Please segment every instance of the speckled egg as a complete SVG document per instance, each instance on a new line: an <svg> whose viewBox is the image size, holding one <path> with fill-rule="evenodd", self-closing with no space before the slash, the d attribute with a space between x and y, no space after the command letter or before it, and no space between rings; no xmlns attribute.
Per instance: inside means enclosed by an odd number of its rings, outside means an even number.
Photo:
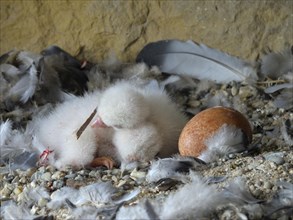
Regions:
<svg viewBox="0 0 293 220"><path fill-rule="evenodd" d="M252 139L252 130L249 121L239 112L231 108L223 107L219 106L217 107L209 108L195 115L186 125L183 129L179 138L179 151L181 155L185 156L189 156L198 157L207 147L205 144L206 140L211 137L224 125L233 125L237 128L239 128L243 131L246 136L247 143L251 143Z"/></svg>

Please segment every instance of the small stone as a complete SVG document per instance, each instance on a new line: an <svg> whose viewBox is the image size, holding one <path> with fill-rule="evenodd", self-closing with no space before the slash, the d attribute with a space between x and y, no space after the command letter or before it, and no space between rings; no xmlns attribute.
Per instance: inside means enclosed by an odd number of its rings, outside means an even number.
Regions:
<svg viewBox="0 0 293 220"><path fill-rule="evenodd" d="M253 195L256 197L259 197L261 193L261 190L260 189L256 189L253 191Z"/></svg>
<svg viewBox="0 0 293 220"><path fill-rule="evenodd" d="M19 182L23 184L27 183L27 180L25 176L24 176L20 178L19 181Z"/></svg>
<svg viewBox="0 0 293 220"><path fill-rule="evenodd" d="M74 179L76 176L76 174L74 173L66 175L65 174L65 178L70 179Z"/></svg>
<svg viewBox="0 0 293 220"><path fill-rule="evenodd" d="M13 193L16 195L20 195L18 194L22 193L23 188L20 186L16 187L13 191Z"/></svg>
<svg viewBox="0 0 293 220"><path fill-rule="evenodd" d="M233 159L237 157L236 156L235 154L230 154L228 155L229 159Z"/></svg>
<svg viewBox="0 0 293 220"><path fill-rule="evenodd" d="M58 180L62 178L63 176L64 178L64 173L60 171L58 171L54 173L51 178L54 180Z"/></svg>
<svg viewBox="0 0 293 220"><path fill-rule="evenodd" d="M234 86L231 88L231 92L232 96L236 96L238 93L238 88Z"/></svg>
<svg viewBox="0 0 293 220"><path fill-rule="evenodd" d="M112 172L113 175L117 175L120 174L121 170L119 169L113 169Z"/></svg>
<svg viewBox="0 0 293 220"><path fill-rule="evenodd" d="M46 170L47 169L43 166L39 167L38 171L39 169L39 173L40 172L44 173Z"/></svg>
<svg viewBox="0 0 293 220"><path fill-rule="evenodd" d="M86 170L79 170L81 171L77 172L79 175L83 176L87 174L85 171Z"/></svg>
<svg viewBox="0 0 293 220"><path fill-rule="evenodd" d="M46 168L46 171L48 171L52 173L56 171L56 168L54 166L50 165L49 164Z"/></svg>
<svg viewBox="0 0 293 220"><path fill-rule="evenodd" d="M40 198L42 199L39 199L38 204L39 207L45 207L47 205L48 201L48 200L44 198Z"/></svg>
<svg viewBox="0 0 293 220"><path fill-rule="evenodd" d="M272 153L268 153L264 155L264 157L267 161L271 161L275 163L277 165L281 165L285 163L284 157L284 153L282 152L274 152Z"/></svg>
<svg viewBox="0 0 293 220"><path fill-rule="evenodd" d="M2 197L7 197L5 198L9 197L12 192L13 188L10 184L6 184L2 190L1 189L0 194Z"/></svg>
<svg viewBox="0 0 293 220"><path fill-rule="evenodd" d="M256 89L254 87L250 86L243 86L239 88L239 97L242 99L246 99L256 94Z"/></svg>
<svg viewBox="0 0 293 220"><path fill-rule="evenodd" d="M140 171L138 171L135 169L131 172L130 177L133 178L135 180L142 179L146 177L146 172Z"/></svg>
<svg viewBox="0 0 293 220"><path fill-rule="evenodd" d="M32 181L41 179L41 177L43 173L42 173L38 171L34 173L31 177L31 179Z"/></svg>
<svg viewBox="0 0 293 220"><path fill-rule="evenodd" d="M77 181L82 181L84 179L81 175L78 175L73 179Z"/></svg>
<svg viewBox="0 0 293 220"><path fill-rule="evenodd" d="M35 205L33 205L30 211L31 214L36 215L39 209L40 208Z"/></svg>
<svg viewBox="0 0 293 220"><path fill-rule="evenodd" d="M270 162L269 164L271 169L276 170L277 169L277 165L273 162Z"/></svg>
<svg viewBox="0 0 293 220"><path fill-rule="evenodd" d="M45 172L47 173L44 173L41 177L42 180L46 181L50 181L52 178L51 179L52 176L50 172Z"/></svg>
<svg viewBox="0 0 293 220"><path fill-rule="evenodd" d="M112 176L112 178L111 178L114 182L114 183L118 182L118 180L116 176Z"/></svg>
<svg viewBox="0 0 293 220"><path fill-rule="evenodd" d="M102 180L105 181L109 179L107 175L103 175L105 176L102 176Z"/></svg>
<svg viewBox="0 0 293 220"><path fill-rule="evenodd" d="M12 180L12 183L18 183L20 178L17 176Z"/></svg>
<svg viewBox="0 0 293 220"><path fill-rule="evenodd" d="M53 182L53 188L58 189L62 188L64 185L64 181L60 180L57 180Z"/></svg>
<svg viewBox="0 0 293 220"><path fill-rule="evenodd" d="M126 180L120 180L117 186L118 187L120 187L126 184Z"/></svg>
<svg viewBox="0 0 293 220"><path fill-rule="evenodd" d="M37 186L36 180L33 180L30 184L32 188L36 188Z"/></svg>
<svg viewBox="0 0 293 220"><path fill-rule="evenodd" d="M271 185L273 184L269 182L265 182L263 185L264 188L267 189L271 189L273 185Z"/></svg>

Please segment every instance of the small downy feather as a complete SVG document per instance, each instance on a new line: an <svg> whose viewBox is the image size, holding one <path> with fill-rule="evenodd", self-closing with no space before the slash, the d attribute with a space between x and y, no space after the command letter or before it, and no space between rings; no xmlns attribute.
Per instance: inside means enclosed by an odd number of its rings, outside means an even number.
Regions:
<svg viewBox="0 0 293 220"><path fill-rule="evenodd" d="M256 81L257 77L256 71L252 64L217 50L210 48L203 44L198 44L190 40L185 42L177 40L163 40L146 45L138 55L136 61L137 62L144 62L150 66L158 66L161 71L170 74L186 75L198 79L208 79L220 83L227 83L233 81L243 81L247 79Z"/></svg>
<svg viewBox="0 0 293 220"><path fill-rule="evenodd" d="M215 209L220 203L224 203L225 201L221 193L217 191L215 187L207 185L194 171L190 173L191 182L186 184L175 192L171 193L164 202L160 212L160 219L187 219L191 217L198 218L209 217Z"/></svg>
<svg viewBox="0 0 293 220"><path fill-rule="evenodd" d="M229 153L238 152L245 150L246 148L243 143L244 143L244 135L241 129L238 128L232 125L227 125L225 124L210 138L206 141L206 144L207 148L198 158L206 162L207 163L212 162Z"/></svg>
<svg viewBox="0 0 293 220"><path fill-rule="evenodd" d="M117 214L117 219L154 219L154 215L156 219L189 219L209 217L215 209L217 205L225 203L225 199L222 193L217 191L215 187L207 185L195 172L191 171L189 177L191 181L180 188L176 191L169 194L166 199L159 198L149 201L149 203L144 200L140 202L134 206L122 207ZM158 218L156 217L158 214Z"/></svg>
<svg viewBox="0 0 293 220"><path fill-rule="evenodd" d="M204 169L205 165L205 163L197 158L185 157L178 155L177 155L172 158L165 158L156 160L152 162L150 168L146 177L147 182L156 182L160 180L161 179L170 178L175 179L181 181L186 179L188 174L190 170L196 170Z"/></svg>
<svg viewBox="0 0 293 220"><path fill-rule="evenodd" d="M263 200L256 199L250 192L246 187L244 179L240 177L233 179L228 186L224 188L223 193L226 199L232 203L237 203L242 205L245 204L254 204L263 202Z"/></svg>
<svg viewBox="0 0 293 220"><path fill-rule="evenodd" d="M271 77L272 79L276 79L281 76L288 73L289 72L293 72L293 46L290 48L288 48L278 53L273 52L269 53L261 58L261 73L265 76Z"/></svg>

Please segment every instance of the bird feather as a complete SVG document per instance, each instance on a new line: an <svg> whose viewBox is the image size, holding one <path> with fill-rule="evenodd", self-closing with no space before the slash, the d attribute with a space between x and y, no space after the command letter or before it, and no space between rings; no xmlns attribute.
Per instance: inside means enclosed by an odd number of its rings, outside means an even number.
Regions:
<svg viewBox="0 0 293 220"><path fill-rule="evenodd" d="M291 48L287 48L280 52L272 52L267 54L261 58L261 66L260 70L263 75L268 76L274 79L275 79L283 75L293 71L293 45Z"/></svg>
<svg viewBox="0 0 293 220"><path fill-rule="evenodd" d="M210 48L203 44L198 44L190 40L185 42L177 40L166 40L147 44L138 55L136 61L139 62L144 62L150 66L158 66L161 71L167 73L191 76L198 79L208 79L220 83L234 81L243 81L248 78L253 79L257 79L256 71L252 64L238 58L234 57L215 49Z"/></svg>
<svg viewBox="0 0 293 220"><path fill-rule="evenodd" d="M10 90L9 92L10 96L20 96L20 100L24 103L26 103L34 94L36 90L36 88L38 84L38 77L37 70L34 64L32 64L29 69L27 74L22 77Z"/></svg>

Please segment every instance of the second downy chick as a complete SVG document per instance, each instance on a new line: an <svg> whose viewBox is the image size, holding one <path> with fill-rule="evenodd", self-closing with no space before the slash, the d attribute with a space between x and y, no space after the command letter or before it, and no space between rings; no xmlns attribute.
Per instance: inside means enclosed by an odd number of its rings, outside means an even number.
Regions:
<svg viewBox="0 0 293 220"><path fill-rule="evenodd" d="M115 131L113 135L113 142L121 161L122 165L138 161L148 161L153 159L157 155L160 157L167 157L178 152L178 148L177 144L180 133L188 119L183 115L165 92L159 89L152 89L145 87L139 87L129 82L122 81L117 83L103 92L98 109L98 119L93 123L103 127L113 127Z"/></svg>

